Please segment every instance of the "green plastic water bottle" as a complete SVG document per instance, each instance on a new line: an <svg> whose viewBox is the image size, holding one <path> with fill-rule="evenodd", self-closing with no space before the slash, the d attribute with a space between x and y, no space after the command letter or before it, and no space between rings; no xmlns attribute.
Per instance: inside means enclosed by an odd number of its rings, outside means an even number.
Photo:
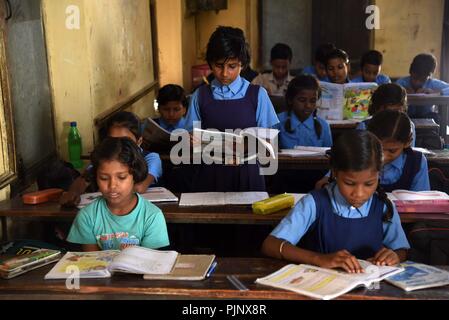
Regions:
<svg viewBox="0 0 449 320"><path fill-rule="evenodd" d="M77 123L75 122L71 122L70 125L71 127L68 136L68 144L69 160L74 167L78 169L83 167L83 161L81 160L82 148L82 142L80 134L77 128Z"/></svg>

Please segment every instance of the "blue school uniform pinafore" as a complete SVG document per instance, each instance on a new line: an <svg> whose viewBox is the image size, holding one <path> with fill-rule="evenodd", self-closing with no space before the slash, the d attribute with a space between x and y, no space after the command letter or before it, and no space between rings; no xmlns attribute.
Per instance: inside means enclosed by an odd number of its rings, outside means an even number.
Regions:
<svg viewBox="0 0 449 320"><path fill-rule="evenodd" d="M249 85L244 97L240 99L224 100L214 100L210 86L203 86L199 88L198 102L201 119L201 125L203 129L213 128L223 132L226 129L243 129L251 127L257 127L256 114L258 103L259 86L253 85ZM198 170L196 178L193 184L193 190L199 192L214 191L218 192L235 191L265 191L265 181L263 176L259 172L259 164L244 164L234 166L215 164L208 165L202 164Z"/></svg>
<svg viewBox="0 0 449 320"><path fill-rule="evenodd" d="M316 206L316 219L306 234L301 241L300 246L306 249L326 254L335 252L345 249L358 258L365 259L372 257L382 248L383 242L383 214L384 202L374 193L373 199L368 216L360 218L345 218L335 213L331 201L331 199L326 189L312 191L310 194L313 196Z"/></svg>
<svg viewBox="0 0 449 320"><path fill-rule="evenodd" d="M409 148L403 151L406 155L406 160L401 177L394 183L390 184L381 184L381 186L385 192L391 192L398 189L410 190L414 179L416 175L419 171L421 166L422 157L422 153Z"/></svg>

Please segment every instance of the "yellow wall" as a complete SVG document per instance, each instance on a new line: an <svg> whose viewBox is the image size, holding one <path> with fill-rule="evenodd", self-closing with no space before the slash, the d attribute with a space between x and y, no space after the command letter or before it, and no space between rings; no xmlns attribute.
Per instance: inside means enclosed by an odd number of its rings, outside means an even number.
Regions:
<svg viewBox="0 0 449 320"><path fill-rule="evenodd" d="M401 1L381 0L376 0L376 4L380 9L380 25L381 29L375 31L375 49L381 51L384 55L384 62L383 69L385 73L392 77L400 77L408 75L409 67L412 60L417 53L432 52L440 62L443 19L444 0L405 0ZM438 67L436 77L439 74Z"/></svg>
<svg viewBox="0 0 449 320"><path fill-rule="evenodd" d="M150 12L148 0L95 0L43 0L42 9L45 32L50 79L52 90L57 147L60 154L67 158L66 141L69 121L77 121L83 140L83 152L87 153L93 149L95 130L93 122L98 115L111 110L112 107L125 100L154 81L151 40ZM68 5L77 5L80 10L80 30L66 28L66 9ZM142 115L153 114L151 100L149 105L145 105L141 102L133 109Z"/></svg>
<svg viewBox="0 0 449 320"><path fill-rule="evenodd" d="M159 82L161 86L169 83L182 84L183 78L183 69L182 30L182 21L183 17L182 12L182 2L179 0L156 0L156 20L158 39Z"/></svg>
<svg viewBox="0 0 449 320"><path fill-rule="evenodd" d="M191 70L192 66L205 63L205 51L208 40L212 32L220 25L227 25L241 28L244 31L251 48L255 48L252 53L252 65L258 65L258 39L257 0L228 0L228 10L221 10L217 13L213 11L206 11L193 15L186 15L185 1L179 0L156 0L156 15L158 46L159 79L161 86L170 83L176 83L184 86L187 91L191 91Z"/></svg>

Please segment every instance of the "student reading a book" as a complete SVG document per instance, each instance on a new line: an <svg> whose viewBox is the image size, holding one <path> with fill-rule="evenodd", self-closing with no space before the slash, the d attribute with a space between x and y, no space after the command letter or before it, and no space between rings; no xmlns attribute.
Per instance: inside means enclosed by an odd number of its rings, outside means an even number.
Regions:
<svg viewBox="0 0 449 320"><path fill-rule="evenodd" d="M440 80L432 78L432 76L436 69L437 63L435 56L429 53L424 53L416 56L411 63L409 71L410 75L400 79L396 82L405 88L409 94L434 94L449 95L449 84ZM434 118L438 123L438 115L433 110L433 106L409 106L408 115L412 118Z"/></svg>
<svg viewBox="0 0 449 320"><path fill-rule="evenodd" d="M328 82L330 81L327 76L326 69L325 64L326 66L326 60L329 53L336 49L335 45L331 43L326 43L319 45L315 52L314 58L313 65L305 67L302 71L303 74L308 74L316 76L319 81L324 81Z"/></svg>
<svg viewBox="0 0 449 320"><path fill-rule="evenodd" d="M380 177L380 182L384 190L390 192L397 189L401 189L415 191L425 191L430 190L427 161L426 157L420 152L414 150L410 147L412 138L411 121L409 117L404 113L396 110L384 110L374 115L368 125L368 130L378 137L381 141L383 149L384 159L383 168Z"/></svg>
<svg viewBox="0 0 449 320"><path fill-rule="evenodd" d="M201 128L205 129L212 128L222 131L229 129L243 129L251 127L257 127L270 128L276 125L279 121L265 89L256 85L252 85L246 80L241 78L239 74L242 67L248 63L249 49L242 30L238 28L220 26L214 31L209 40L206 52L206 59L214 74L215 78L209 86L202 86L193 93L187 113L186 128L189 132L193 132L193 121L201 121ZM265 183L264 178L259 171L259 165L246 163L241 165L205 164L200 165L197 176L194 180L193 190L200 192L217 191L265 191Z"/></svg>
<svg viewBox="0 0 449 320"><path fill-rule="evenodd" d="M398 84L393 83L381 84L377 89L376 89L371 98L369 106L368 111L370 118L362 121L357 125L357 129L366 130L368 124L372 116L377 113L384 110L395 110L407 113L407 97L406 90ZM415 147L416 135L415 125L412 121L411 123L413 133L412 142L412 147Z"/></svg>
<svg viewBox="0 0 449 320"><path fill-rule="evenodd" d="M383 57L382 53L376 50L371 50L362 55L361 61L361 76L351 79L351 82L375 82L380 85L388 83L392 83L389 77L385 75L380 73L383 61Z"/></svg>
<svg viewBox="0 0 449 320"><path fill-rule="evenodd" d="M348 272L354 273L363 272L357 259L367 259L377 265L393 265L405 260L409 244L403 231L398 213L393 204L378 185L379 175L382 165L382 147L378 139L368 131L352 130L341 135L331 149L331 168L335 181L320 190L315 190L301 199L265 240L262 246L262 252L269 256L288 260L293 262L309 264L327 268L342 268Z"/></svg>
<svg viewBox="0 0 449 320"><path fill-rule="evenodd" d="M327 75L331 83L343 84L351 82L348 77L350 70L350 62L349 57L347 53L341 49L335 49L330 52L326 58L326 65L325 63Z"/></svg>
<svg viewBox="0 0 449 320"><path fill-rule="evenodd" d="M332 137L329 124L323 119L317 115L317 102L321 96L321 89L318 81L313 75L302 75L295 78L289 83L285 98L287 102L287 111L278 115L280 122L278 125L279 132L279 144L281 148L290 149L296 146L305 146L328 147L332 146Z"/></svg>
<svg viewBox="0 0 449 320"><path fill-rule="evenodd" d="M317 116L317 106L316 102L320 99L321 93L321 89L318 81L313 75L300 75L292 80L289 85L286 93L287 111L278 115L280 120L278 127L280 131L279 136L279 142L280 148L287 149L291 149L297 146L331 147L332 143L332 137L329 124L323 119ZM314 186L317 180L324 174L322 170L279 170L274 179L274 193L290 192L301 193L309 192Z"/></svg>
<svg viewBox="0 0 449 320"><path fill-rule="evenodd" d="M135 185L136 191L140 193L144 193L150 185L154 184L162 175L162 164L159 154L152 152L147 152L140 148L142 141L140 126L140 120L134 113L126 111L121 111L111 117L108 121L105 127L105 132L107 136L116 137L128 137L137 144L147 164L148 170L147 178ZM65 206L76 206L80 201L80 195L86 191L89 185L87 178L88 177L91 166L88 166L85 173L74 181L67 192L64 192L60 199L60 203Z"/></svg>
<svg viewBox="0 0 449 320"><path fill-rule="evenodd" d="M174 131L176 129L185 127L185 119L184 117L186 113L188 104L184 89L181 86L173 84L169 84L162 87L159 91L157 97L158 109L161 116L155 120L162 128L170 132Z"/></svg>
<svg viewBox="0 0 449 320"><path fill-rule="evenodd" d="M257 77L255 77L251 83L255 85L259 85L265 88L270 96L285 96L286 91L289 83L293 78L290 74L290 66L292 59L292 51L290 47L286 44L282 43L276 43L271 50L270 61L272 68L272 72L259 74Z"/></svg>
<svg viewBox="0 0 449 320"><path fill-rule="evenodd" d="M94 181L102 195L92 203L80 210L73 223L67 238L69 242L81 244L84 251L90 251L116 249L123 249L130 246L140 246L155 249L168 246L169 242L164 216L160 209L139 195L135 190L135 185L144 181L147 177L147 164L137 144L127 137L107 137L96 147L91 157L92 165L91 173Z"/></svg>

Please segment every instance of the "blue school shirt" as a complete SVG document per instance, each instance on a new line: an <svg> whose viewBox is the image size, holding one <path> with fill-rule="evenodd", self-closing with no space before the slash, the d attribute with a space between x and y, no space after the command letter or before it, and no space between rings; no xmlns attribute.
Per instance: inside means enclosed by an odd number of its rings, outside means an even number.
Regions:
<svg viewBox="0 0 449 320"><path fill-rule="evenodd" d="M383 167L380 173L380 180L381 184L387 185L392 184L398 181L402 174L406 160L406 155L407 154L403 153L393 161L383 166ZM430 185L428 173L428 169L427 160L423 154L422 156L420 168L418 172L414 178L410 190L413 191L430 191Z"/></svg>
<svg viewBox="0 0 449 320"><path fill-rule="evenodd" d="M151 152L143 156L147 164L148 168L148 173L152 175L154 178L154 184L162 175L162 163L160 157L158 153Z"/></svg>
<svg viewBox="0 0 449 320"><path fill-rule="evenodd" d="M161 118L157 118L159 119L157 121L160 126L161 127L166 130L170 132L171 132L177 129L184 128L185 128L186 123L186 119L187 118L183 117L175 124L170 124L165 121Z"/></svg>
<svg viewBox="0 0 449 320"><path fill-rule="evenodd" d="M319 78L316 71L315 67L312 65L303 67L302 74L311 75L315 76L319 81L330 82L329 78L326 76L323 78Z"/></svg>
<svg viewBox="0 0 449 320"><path fill-rule="evenodd" d="M391 79L387 76L383 74L379 74L376 78L375 81L378 85L391 83ZM362 75L356 77L351 80L351 82L365 82Z"/></svg>
<svg viewBox="0 0 449 320"><path fill-rule="evenodd" d="M414 147L415 147L416 141L416 129L415 125L413 121L411 121L412 135L412 141L411 146ZM362 122L359 122L356 128L356 129L361 130L367 130L367 123L364 121L360 121Z"/></svg>
<svg viewBox="0 0 449 320"><path fill-rule="evenodd" d="M291 244L296 245L306 233L316 220L316 207L314 197L310 194L306 194L295 206L286 217L285 216L271 233L271 235L277 238L289 241ZM334 182L325 187L329 195L335 213L342 217L354 219L361 218L368 216L371 205L373 201L373 196L359 208L355 208L350 205L341 194L336 183ZM400 218L396 208L393 203L393 214L391 222L383 222L383 245L391 250L406 249L410 248L408 241L402 228ZM386 204L383 211L386 212Z"/></svg>
<svg viewBox="0 0 449 320"><path fill-rule="evenodd" d="M294 131L293 133L289 133L285 128L285 124L288 119L288 112L283 112L278 115L280 122L276 128L280 130L279 137L279 144L281 148L291 149L297 146L305 146L328 147L332 147L332 137L329 124L323 119L317 116L317 119L321 125L322 131L319 140L315 131L314 120L312 115L303 122L300 121L294 112L291 113L291 127Z"/></svg>
<svg viewBox="0 0 449 320"><path fill-rule="evenodd" d="M250 82L238 76L230 85L222 85L215 78L211 83L211 87L214 100L235 100L244 98L247 90L250 84ZM258 127L270 128L279 123L279 120L266 90L262 87L260 87L258 95L258 103L256 111L256 121ZM197 89L192 96L186 118L185 130L192 132L193 130L193 121L201 121L200 110L198 99L199 90Z"/></svg>
<svg viewBox="0 0 449 320"><path fill-rule="evenodd" d="M431 78L426 81L422 87L424 89L441 90L441 95L448 96L449 94L449 84L440 80ZM408 113L410 117L419 117L425 116L432 111L432 106L412 106L410 105L408 109ZM405 88L411 88L410 76L399 79L396 83Z"/></svg>

